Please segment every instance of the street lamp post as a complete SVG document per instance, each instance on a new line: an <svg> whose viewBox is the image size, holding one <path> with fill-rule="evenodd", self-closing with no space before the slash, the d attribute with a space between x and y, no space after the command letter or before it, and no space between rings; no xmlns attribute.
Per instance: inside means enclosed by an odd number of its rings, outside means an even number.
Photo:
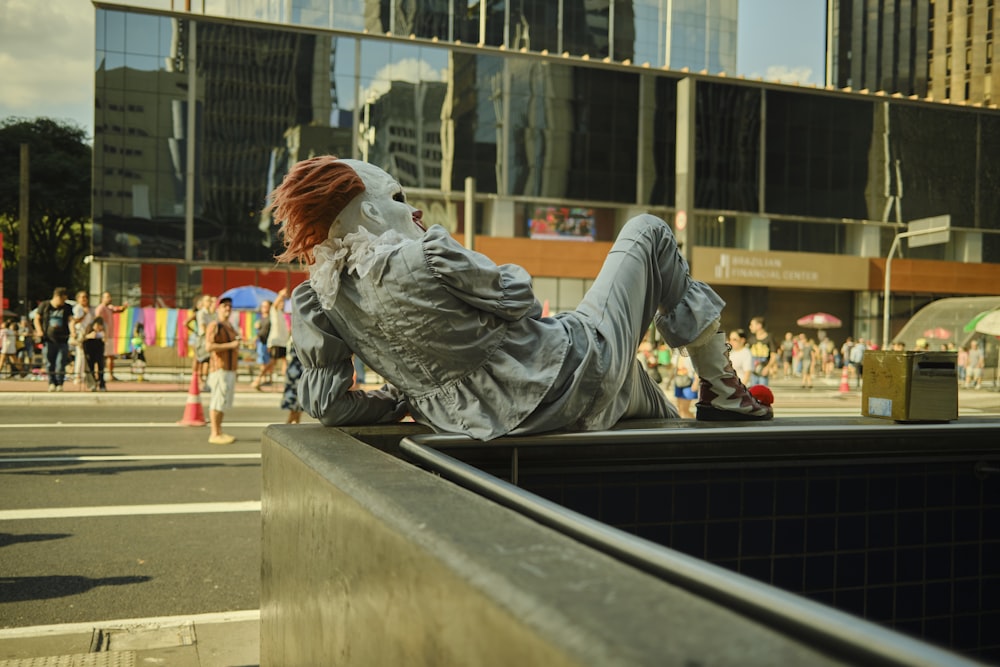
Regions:
<svg viewBox="0 0 1000 667"><path fill-rule="evenodd" d="M897 234L894 239L887 256L885 267L884 288L883 321L882 350L888 349L889 343L889 326L891 306L890 296L891 280L891 262L898 248L900 239L931 234L950 233L950 219L945 226L928 228L922 228ZM942 242L948 240L946 235L943 240Z"/></svg>

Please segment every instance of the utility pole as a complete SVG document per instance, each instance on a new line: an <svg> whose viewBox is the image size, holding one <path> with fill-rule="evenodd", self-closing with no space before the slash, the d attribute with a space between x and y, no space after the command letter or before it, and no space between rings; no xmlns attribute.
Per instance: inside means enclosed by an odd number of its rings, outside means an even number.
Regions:
<svg viewBox="0 0 1000 667"><path fill-rule="evenodd" d="M23 309L22 314L27 316L31 309L28 299L28 250L29 190L30 179L29 168L29 147L28 143L21 143L20 148L19 214L19 223L18 238L19 250L18 273L18 297Z"/></svg>

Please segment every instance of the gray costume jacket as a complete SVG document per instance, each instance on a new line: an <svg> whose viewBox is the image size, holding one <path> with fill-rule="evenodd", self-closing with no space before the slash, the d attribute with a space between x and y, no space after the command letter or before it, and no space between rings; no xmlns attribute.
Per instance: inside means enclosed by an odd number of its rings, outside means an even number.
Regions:
<svg viewBox="0 0 1000 667"><path fill-rule="evenodd" d="M627 223L593 287L577 310L543 318L527 272L517 265L497 265L488 258L461 246L441 226L433 226L419 239L404 242L381 254L365 277L344 270L332 308L324 308L310 280L298 286L292 294L292 337L303 367L298 396L306 412L329 426L397 421L408 411L414 419L440 432L461 433L484 441L503 435L563 429L591 430L608 428L623 417L664 418L677 414L635 359L635 349L660 304L668 305L656 325L673 333L667 342L679 346L691 341L721 312L722 302L706 285L691 280L668 227L659 219L645 214ZM352 352L390 383L377 391L349 391L353 383Z"/></svg>

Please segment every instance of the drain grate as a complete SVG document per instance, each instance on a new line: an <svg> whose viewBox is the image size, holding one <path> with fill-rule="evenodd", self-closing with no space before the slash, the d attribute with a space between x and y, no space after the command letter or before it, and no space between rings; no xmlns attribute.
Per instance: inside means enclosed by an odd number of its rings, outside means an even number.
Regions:
<svg viewBox="0 0 1000 667"><path fill-rule="evenodd" d="M129 650L142 650L188 646L195 645L196 639L193 623L188 622L175 625L138 625L123 627L112 627L95 629L90 647L92 652L124 651Z"/></svg>
<svg viewBox="0 0 1000 667"><path fill-rule="evenodd" d="M20 659L0 660L0 667L135 667L136 661L136 651L108 651L99 653L87 653Z"/></svg>

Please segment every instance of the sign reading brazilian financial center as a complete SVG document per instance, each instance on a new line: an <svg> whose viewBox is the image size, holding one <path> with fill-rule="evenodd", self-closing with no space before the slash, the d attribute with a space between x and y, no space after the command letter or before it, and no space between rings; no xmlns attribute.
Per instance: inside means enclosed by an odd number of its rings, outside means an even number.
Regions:
<svg viewBox="0 0 1000 667"><path fill-rule="evenodd" d="M710 284L721 285L741 285L824 290L868 290L868 258L850 256L772 251L767 252L709 247L694 247L692 261L693 277Z"/></svg>

